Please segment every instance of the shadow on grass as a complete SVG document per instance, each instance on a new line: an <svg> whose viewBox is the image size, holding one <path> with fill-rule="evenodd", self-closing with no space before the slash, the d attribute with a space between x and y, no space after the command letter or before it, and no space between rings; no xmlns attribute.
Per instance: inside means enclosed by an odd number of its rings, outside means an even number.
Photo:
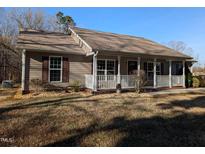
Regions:
<svg viewBox="0 0 205 154"><path fill-rule="evenodd" d="M162 117L154 117L141 119L129 120L124 117L119 117L115 118L107 125L101 126L95 123L84 129L76 130L76 135L66 139L49 144L44 146L59 146L57 147L66 146L95 146L94 140L90 142L92 143L81 144L82 139L84 139L89 136L97 132L109 132L114 130L118 130L120 134L125 132L126 136L118 141L115 146L135 147L162 146L168 147L173 146L175 147L180 146L205 146L205 134L204 136L205 128L205 115L188 115L182 114L184 115L177 116L173 118L166 119ZM106 142L105 140L101 142Z"/></svg>
<svg viewBox="0 0 205 154"><path fill-rule="evenodd" d="M163 103L157 105L160 107L162 108L160 109L171 109L175 107L181 107L187 109L189 109L194 107L205 108L205 96L202 96L198 97L196 99L190 100L174 101L168 103L170 104Z"/></svg>
<svg viewBox="0 0 205 154"><path fill-rule="evenodd" d="M89 127L72 131L76 134L71 137L49 144L44 146L56 146L60 147L73 146L96 146L95 141L91 140L86 143L82 143L82 139L83 140L90 136L99 132L106 132L108 133L117 130L118 132L126 135L115 144L109 146L142 147L160 147L158 146L168 147L175 146L173 147L200 146L205 146L205 114L195 114L189 113L189 114L181 112L181 113L173 117L167 118L160 116L155 116L148 118L128 119L124 116L115 117L107 124L103 125L98 122L93 123ZM200 107L204 108L204 104L205 97L199 97L189 101L185 100L174 102L170 102L170 106L180 106L185 108L196 107ZM101 142L106 142L105 140Z"/></svg>
<svg viewBox="0 0 205 154"><path fill-rule="evenodd" d="M45 107L49 106L60 105L64 103L78 102L77 101L76 99L82 98L86 98L87 97L77 96L70 96L68 97L63 97L59 98L55 99L57 98L50 100L43 100L42 102L42 98L40 101L31 101L30 103L28 99L28 103L25 102L21 103L17 103L13 105L6 107L0 108L0 115L6 112L9 112L10 111L22 109L36 107Z"/></svg>

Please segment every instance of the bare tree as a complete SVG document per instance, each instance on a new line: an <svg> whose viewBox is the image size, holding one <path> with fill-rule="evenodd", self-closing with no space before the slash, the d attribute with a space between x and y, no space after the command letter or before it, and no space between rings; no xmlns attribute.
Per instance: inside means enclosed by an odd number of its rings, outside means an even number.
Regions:
<svg viewBox="0 0 205 154"><path fill-rule="evenodd" d="M29 8L30 9L15 9L11 10L10 14L10 18L14 20L18 26L19 29L26 29L43 30L50 31L56 29L55 27L57 26L55 22L54 21L53 17L46 14L46 13L39 9L37 10L33 10Z"/></svg>
<svg viewBox="0 0 205 154"><path fill-rule="evenodd" d="M21 66L21 58L20 53L15 50L15 46L11 44L10 38L2 37L0 37L0 81L5 80L13 80L17 82L20 82Z"/></svg>
<svg viewBox="0 0 205 154"><path fill-rule="evenodd" d="M179 51L193 57L195 61L196 59L197 63L193 64L198 67L201 65L199 61L199 55L193 52L195 51L185 43L182 41L171 41L165 44L165 45L170 48L174 49L175 51Z"/></svg>
<svg viewBox="0 0 205 154"><path fill-rule="evenodd" d="M0 18L0 37L5 37L8 42L8 40L13 44L14 44L16 36L17 36L18 32L18 30L17 30L15 22L12 21L8 13L6 12L2 9L0 12L0 16L3 18Z"/></svg>
<svg viewBox="0 0 205 154"><path fill-rule="evenodd" d="M59 25L58 20L56 16L51 16L39 9L28 9L22 8L7 10L2 9L4 8L0 8L0 17L1 15L0 22L0 81L9 79L19 81L21 72L21 58L20 53L19 51L15 49L16 41L19 31L19 29L27 29L27 28L36 30L55 31L59 31ZM68 20L67 17L66 20Z"/></svg>
<svg viewBox="0 0 205 154"><path fill-rule="evenodd" d="M171 41L166 44L166 45L171 48L175 50L175 51L179 51L187 54L192 56L194 51L193 50L192 48L187 45L187 44L182 41Z"/></svg>

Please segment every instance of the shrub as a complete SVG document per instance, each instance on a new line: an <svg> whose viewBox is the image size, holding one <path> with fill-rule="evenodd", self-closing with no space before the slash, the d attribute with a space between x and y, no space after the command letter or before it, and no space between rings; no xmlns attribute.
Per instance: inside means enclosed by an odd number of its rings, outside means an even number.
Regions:
<svg viewBox="0 0 205 154"><path fill-rule="evenodd" d="M194 88L198 88L200 85L200 81L197 77L193 77L192 81L193 79L193 86Z"/></svg>
<svg viewBox="0 0 205 154"><path fill-rule="evenodd" d="M132 73L135 75L135 89L137 93L140 93L145 85L146 85L147 81L146 80L146 76L144 70L140 70L140 76L138 76L138 71L137 70Z"/></svg>
<svg viewBox="0 0 205 154"><path fill-rule="evenodd" d="M205 77L203 76L199 76L198 78L200 82L200 87L205 87Z"/></svg>
<svg viewBox="0 0 205 154"><path fill-rule="evenodd" d="M186 78L187 87L192 87L193 81L193 77L191 73L189 73Z"/></svg>
<svg viewBox="0 0 205 154"><path fill-rule="evenodd" d="M200 87L205 87L205 80L201 80L200 83Z"/></svg>
<svg viewBox="0 0 205 154"><path fill-rule="evenodd" d="M43 86L43 90L48 91L62 91L66 88L64 88L59 85L52 84L48 83L45 83L41 86Z"/></svg>
<svg viewBox="0 0 205 154"><path fill-rule="evenodd" d="M74 92L79 92L80 90L80 88L81 82L77 80L74 80L70 85L70 86Z"/></svg>

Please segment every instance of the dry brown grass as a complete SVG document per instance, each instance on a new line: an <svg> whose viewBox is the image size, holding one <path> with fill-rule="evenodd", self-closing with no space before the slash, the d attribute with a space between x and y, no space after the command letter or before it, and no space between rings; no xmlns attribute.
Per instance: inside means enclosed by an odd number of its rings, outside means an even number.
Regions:
<svg viewBox="0 0 205 154"><path fill-rule="evenodd" d="M0 138L12 138L12 142L0 141L0 146L205 146L205 95L184 95L172 96L161 98L154 98L144 97L135 93L113 94L107 94L92 96L86 93L56 94L51 93L46 95L18 97L6 102L0 104Z"/></svg>

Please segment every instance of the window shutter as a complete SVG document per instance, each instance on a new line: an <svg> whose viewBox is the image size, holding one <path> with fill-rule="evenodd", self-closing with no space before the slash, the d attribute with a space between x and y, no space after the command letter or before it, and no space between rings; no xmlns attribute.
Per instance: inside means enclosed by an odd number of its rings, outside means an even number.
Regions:
<svg viewBox="0 0 205 154"><path fill-rule="evenodd" d="M63 57L63 71L62 75L63 73L62 80L64 82L69 82L69 61L68 57Z"/></svg>
<svg viewBox="0 0 205 154"><path fill-rule="evenodd" d="M47 56L43 56L42 59L42 82L44 83L48 82L48 73L49 61L49 57Z"/></svg>

